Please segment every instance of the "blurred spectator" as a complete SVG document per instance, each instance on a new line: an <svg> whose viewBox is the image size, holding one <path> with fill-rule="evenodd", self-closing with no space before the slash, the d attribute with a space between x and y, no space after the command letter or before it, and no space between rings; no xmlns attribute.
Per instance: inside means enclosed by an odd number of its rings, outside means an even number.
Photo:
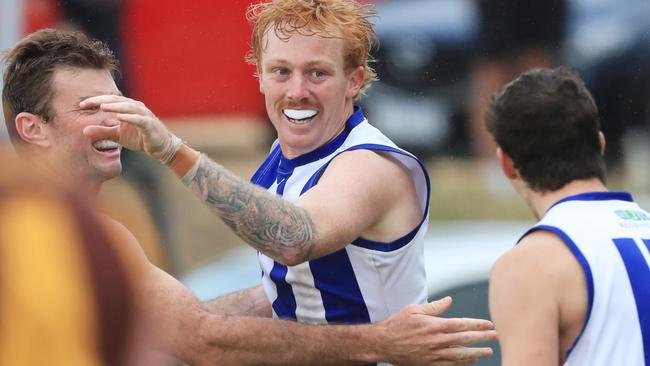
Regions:
<svg viewBox="0 0 650 366"><path fill-rule="evenodd" d="M132 292L132 276L125 260L110 237L104 234L95 218L80 199L69 192L61 191L43 181L34 169L25 169L25 162L17 163L0 148L0 164L4 168L0 179L0 365L16 365L27 366L48 365L97 366L120 365L159 364L156 355L145 350L146 332L135 316L136 306Z"/></svg>
<svg viewBox="0 0 650 366"><path fill-rule="evenodd" d="M610 168L615 168L627 158L639 158L632 156L625 156L630 148L625 140L628 132L648 130L650 121L650 37L647 37L636 42L621 53L608 57L590 69L584 70L587 85L592 91L600 112L602 129L607 137L607 145L605 157ZM645 169L645 166L639 166L634 169ZM648 156L642 159L647 161ZM642 142L647 145L648 141Z"/></svg>
<svg viewBox="0 0 650 366"><path fill-rule="evenodd" d="M484 117L491 95L506 83L520 73L533 67L547 67L553 65L563 38L567 9L567 3L563 0L536 1L532 0L478 0L480 31L475 62L471 74L470 100L468 116L470 141L474 155L486 163L493 160L496 147L485 127ZM500 172L497 172L498 180L501 181Z"/></svg>

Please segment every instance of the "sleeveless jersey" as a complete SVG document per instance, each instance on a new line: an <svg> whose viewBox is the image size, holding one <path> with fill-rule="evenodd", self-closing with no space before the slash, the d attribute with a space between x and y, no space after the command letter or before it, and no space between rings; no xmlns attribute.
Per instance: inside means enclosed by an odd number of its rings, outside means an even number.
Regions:
<svg viewBox="0 0 650 366"><path fill-rule="evenodd" d="M291 159L284 158L277 140L265 161L252 178L253 182L288 200L293 201L316 184L331 160L344 151L367 149L389 153L409 169L417 192L423 213L422 219L416 228L401 238L389 243L381 243L359 238L336 252L295 266L286 266L261 253L258 256L262 272L262 283L273 309L274 317L297 320L306 323L364 323L380 321L409 304L426 302L427 290L423 256L423 241L428 222L429 188L429 178L424 166L415 156L399 148L378 130L370 125L357 106L354 114L347 120L345 130L333 140L310 153Z"/></svg>
<svg viewBox="0 0 650 366"><path fill-rule="evenodd" d="M650 215L634 202L630 194L621 192L593 192L571 196L559 201L549 209L541 221L529 231L547 230L556 234L564 241L580 264L585 274L588 293L588 305L585 323L580 333L568 351L565 366L586 365L592 366L619 365L650 366Z"/></svg>

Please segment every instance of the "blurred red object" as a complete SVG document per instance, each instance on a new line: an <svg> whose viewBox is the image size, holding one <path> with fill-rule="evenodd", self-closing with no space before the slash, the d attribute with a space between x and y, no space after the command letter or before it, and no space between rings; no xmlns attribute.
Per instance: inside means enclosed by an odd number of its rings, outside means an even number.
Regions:
<svg viewBox="0 0 650 366"><path fill-rule="evenodd" d="M174 0L134 0L126 2L122 28L123 34L122 39L127 63L125 67L133 96L143 101L160 116L219 115L244 115L265 117L263 100L258 89L258 82L254 77L255 67L245 64L244 57L248 49L251 28L245 17L245 12L250 0L233 0L216 2L212 0L195 0L180 3Z"/></svg>
<svg viewBox="0 0 650 366"><path fill-rule="evenodd" d="M25 13L23 33L28 34L33 32L39 29L56 27L60 17L59 0L26 0L25 5Z"/></svg>

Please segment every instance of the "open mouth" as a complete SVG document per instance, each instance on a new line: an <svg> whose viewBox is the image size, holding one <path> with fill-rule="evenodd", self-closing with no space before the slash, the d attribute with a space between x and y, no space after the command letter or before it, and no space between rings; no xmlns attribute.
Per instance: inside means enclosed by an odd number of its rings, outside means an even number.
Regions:
<svg viewBox="0 0 650 366"><path fill-rule="evenodd" d="M91 145L95 148L94 149L100 152L110 152L118 150L121 146L121 145L116 142L108 140L100 140L95 142Z"/></svg>
<svg viewBox="0 0 650 366"><path fill-rule="evenodd" d="M318 111L311 109L283 109L283 113L288 120L293 123L298 124L305 124L312 120L312 119L318 115Z"/></svg>

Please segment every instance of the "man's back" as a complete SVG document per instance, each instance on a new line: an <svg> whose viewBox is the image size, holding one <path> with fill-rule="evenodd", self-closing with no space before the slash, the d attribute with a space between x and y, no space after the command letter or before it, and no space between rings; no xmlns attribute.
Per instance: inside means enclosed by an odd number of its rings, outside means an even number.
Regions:
<svg viewBox="0 0 650 366"><path fill-rule="evenodd" d="M598 109L593 98L578 75L568 68L560 67L555 69L533 69L521 75L495 94L486 117L487 127L497 143L497 157L504 173L540 222L520 240L517 246L502 256L494 266L490 281L490 310L498 332L503 356L503 365L554 366L564 363L568 365L648 365L650 290L647 280L650 276L648 246L650 235L650 216L633 202L628 193L607 192L604 158L605 136L600 132Z"/></svg>
<svg viewBox="0 0 650 366"><path fill-rule="evenodd" d="M591 192L569 197L553 206L533 230L546 230L554 233L564 241L582 267L586 281L588 300L584 325L580 333L567 352L565 365L646 365L650 356L650 271L648 264L650 260L650 215L633 202L630 194L615 192Z"/></svg>

